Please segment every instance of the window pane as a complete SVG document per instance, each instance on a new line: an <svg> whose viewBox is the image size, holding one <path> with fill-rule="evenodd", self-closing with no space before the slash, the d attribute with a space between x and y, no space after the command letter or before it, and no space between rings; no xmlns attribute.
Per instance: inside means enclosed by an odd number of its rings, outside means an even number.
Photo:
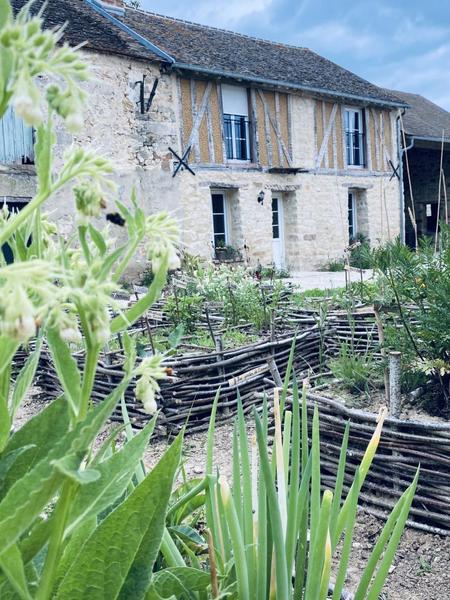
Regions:
<svg viewBox="0 0 450 600"><path fill-rule="evenodd" d="M216 234L220 233L224 234L225 232L225 219L223 214L214 214L213 217L213 221L214 233Z"/></svg>
<svg viewBox="0 0 450 600"><path fill-rule="evenodd" d="M224 131L226 150L226 154L228 159L232 159L234 154L233 149L232 123L232 119L231 115L224 115Z"/></svg>
<svg viewBox="0 0 450 600"><path fill-rule="evenodd" d="M215 247L222 246L226 244L226 241L225 234L214 234L214 245Z"/></svg>
<svg viewBox="0 0 450 600"><path fill-rule="evenodd" d="M348 196L348 229L349 237L350 239L354 237L355 233L355 215L354 213L355 205L353 193L349 193Z"/></svg>
<svg viewBox="0 0 450 600"><path fill-rule="evenodd" d="M213 213L223 213L224 211L224 199L222 194L212 194L212 207Z"/></svg>
<svg viewBox="0 0 450 600"><path fill-rule="evenodd" d="M273 238L275 239L279 239L280 235L279 234L279 225L273 225L272 229L273 231Z"/></svg>

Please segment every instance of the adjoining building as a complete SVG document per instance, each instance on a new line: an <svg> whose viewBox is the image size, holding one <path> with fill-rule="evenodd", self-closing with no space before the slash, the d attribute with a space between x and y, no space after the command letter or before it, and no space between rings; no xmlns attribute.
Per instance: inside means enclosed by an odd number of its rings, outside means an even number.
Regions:
<svg viewBox="0 0 450 600"><path fill-rule="evenodd" d="M414 220L417 224L417 238L436 235L438 221L448 219L450 208L449 198L450 190L450 113L418 94L389 90L409 106L402 117L404 136L402 136L402 154L401 175L404 189L405 209L405 242L414 248L416 241Z"/></svg>
<svg viewBox="0 0 450 600"><path fill-rule="evenodd" d="M67 22L64 39L73 44L88 40L82 51L92 66L92 79L84 85L88 95L84 130L74 141L103 151L115 164L120 194L125 200L134 186L146 212L168 209L180 219L183 242L189 252L208 259L221 255L221 247L254 263L272 264L295 271L315 269L342 255L351 238L361 232L375 245L399 235L402 218L401 186L392 172L399 159L399 115L408 102L368 82L306 48L297 48L125 7L120 0L48 0L45 12L46 25L50 27ZM0 196L11 202L25 202L33 193L35 181L32 153L32 133L10 114L8 124L2 123L4 140L0 148ZM56 205L46 207L69 228L74 217L69 191ZM71 139L60 129L57 136L56 155L61 156ZM23 7L24 0L12 0L15 10ZM43 2L37 0L31 9L38 10Z"/></svg>

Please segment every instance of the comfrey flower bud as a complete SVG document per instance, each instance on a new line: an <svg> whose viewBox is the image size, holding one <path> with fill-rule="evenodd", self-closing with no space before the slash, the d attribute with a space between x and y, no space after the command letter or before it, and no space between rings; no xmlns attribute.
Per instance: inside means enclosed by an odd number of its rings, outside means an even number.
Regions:
<svg viewBox="0 0 450 600"><path fill-rule="evenodd" d="M16 286L7 291L3 288L3 317L1 321L1 327L2 333L18 342L26 342L36 334L36 329L35 310L25 291L22 287Z"/></svg>
<svg viewBox="0 0 450 600"><path fill-rule="evenodd" d="M167 377L166 371L161 365L163 359L163 355L152 355L154 356L144 358L135 371L136 375L140 375L136 383L135 392L136 398L142 402L144 411L148 414L153 414L157 411L156 394L160 389L157 380Z"/></svg>
<svg viewBox="0 0 450 600"><path fill-rule="evenodd" d="M89 218L98 216L103 208L106 208L106 203L100 188L92 183L82 182L73 188L76 202L76 208L78 212L78 220L79 224L87 224Z"/></svg>
<svg viewBox="0 0 450 600"><path fill-rule="evenodd" d="M34 83L29 76L23 75L16 81L16 91L14 97L14 108L17 115L22 118L27 125L36 126L42 122L43 116L40 106L39 99L39 93Z"/></svg>

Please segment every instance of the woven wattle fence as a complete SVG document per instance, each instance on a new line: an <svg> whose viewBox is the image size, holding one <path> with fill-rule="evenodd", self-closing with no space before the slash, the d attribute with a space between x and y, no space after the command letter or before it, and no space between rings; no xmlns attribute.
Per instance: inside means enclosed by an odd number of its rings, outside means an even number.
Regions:
<svg viewBox="0 0 450 600"><path fill-rule="evenodd" d="M288 313L277 317L276 323L300 329L295 335L292 331L277 332L245 347L213 352L186 353L166 358L165 365L173 370L173 376L162 382L158 403L160 408L157 435L174 435L188 421L187 433L207 429L216 391L221 388L217 421L229 420L236 412L238 390L246 412L261 406L263 394L269 394L285 375L291 344L296 336L295 357L293 367L299 379L309 374L313 385L315 376L324 374L319 356L331 356L337 353L342 343L347 343L362 352L369 350L376 356L380 354L378 327L373 309L361 308L351 313L344 311L329 311L323 320L315 312L291 308ZM438 534L450 534L450 424L387 418L385 422L378 451L361 493L361 505L365 511L384 518L413 478L419 463L421 468L419 483L408 525ZM312 412L314 405L318 404L320 415L322 480L324 487L333 485L345 426L350 420L350 433L344 489L348 490L375 427L377 415L348 407L342 402L311 391L308 395L308 408ZM121 351L103 353L96 375L93 393L93 401L101 401L122 379L124 358ZM38 384L46 398L62 393L50 357L44 348L41 356ZM133 384L124 395L132 425L142 427L149 418L134 397ZM155 312L149 315L151 327L162 322ZM113 416L118 420L123 419L120 411ZM75 357L81 363L84 356L80 354ZM141 324L143 331L149 325L145 322Z"/></svg>
<svg viewBox="0 0 450 600"><path fill-rule="evenodd" d="M412 481L420 463L420 474L418 487L410 514L409 525L430 532L450 535L450 424L386 418L384 423L379 446L361 494L361 504L366 511L377 516L386 517L386 511L391 511L395 502ZM350 420L350 431L344 489L348 490L376 425L377 414L346 407L340 401L312 392L307 395L310 412L317 403L320 417L322 481L324 485L334 485L341 445L346 423Z"/></svg>

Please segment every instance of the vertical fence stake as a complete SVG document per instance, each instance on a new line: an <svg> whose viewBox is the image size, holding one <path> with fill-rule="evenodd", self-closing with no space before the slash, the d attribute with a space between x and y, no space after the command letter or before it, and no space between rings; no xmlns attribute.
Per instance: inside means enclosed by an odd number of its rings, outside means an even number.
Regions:
<svg viewBox="0 0 450 600"><path fill-rule="evenodd" d="M401 373L401 353L399 352L393 351L389 353L389 398L390 416L397 419L400 417L401 407L400 381Z"/></svg>
<svg viewBox="0 0 450 600"><path fill-rule="evenodd" d="M390 416L399 420L401 412L401 388L400 384L401 372L401 353L396 351L389 352L389 398ZM394 490L399 490L398 468L394 461L393 466L393 484ZM395 449L392 452L393 457L397 457L402 456Z"/></svg>

